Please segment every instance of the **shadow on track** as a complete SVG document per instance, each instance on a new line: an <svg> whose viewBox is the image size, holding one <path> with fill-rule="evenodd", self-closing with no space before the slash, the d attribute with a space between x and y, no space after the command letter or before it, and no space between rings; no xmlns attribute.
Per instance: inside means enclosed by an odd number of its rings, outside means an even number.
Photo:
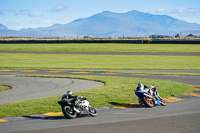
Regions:
<svg viewBox="0 0 200 133"><path fill-rule="evenodd" d="M144 108L145 106L144 105L140 105L136 103L127 104L114 102L108 102L114 106L116 106L128 108Z"/></svg>
<svg viewBox="0 0 200 133"><path fill-rule="evenodd" d="M64 116L53 116L39 115L34 115L36 116L32 115L34 116L21 116L27 119L34 119L47 120L60 120L63 119L70 120L72 119L68 119ZM88 116L89 115L81 115L76 118L80 118Z"/></svg>
<svg viewBox="0 0 200 133"><path fill-rule="evenodd" d="M63 116L48 116L42 115L44 116L22 116L25 118L31 119L35 119L48 120L54 120L67 119Z"/></svg>

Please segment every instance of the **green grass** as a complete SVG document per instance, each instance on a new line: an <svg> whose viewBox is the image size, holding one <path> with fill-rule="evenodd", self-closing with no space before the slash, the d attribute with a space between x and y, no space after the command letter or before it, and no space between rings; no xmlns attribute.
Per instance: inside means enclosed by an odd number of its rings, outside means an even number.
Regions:
<svg viewBox="0 0 200 133"><path fill-rule="evenodd" d="M119 104L126 104L135 103L137 102L137 98L135 94L134 95L134 91L138 83L141 82L144 84L149 85L153 85L157 86L160 96L165 97L169 97L171 96L184 94L192 91L195 89L188 85L181 83L169 81L156 80L146 79L133 78L127 77L95 76L48 76L51 77L57 77L68 78L66 77L75 78L80 78L84 79L100 81L105 83L105 86L103 87L98 88L84 91L75 93L75 95L83 96L89 99L91 105L95 107L112 106L112 103ZM35 114L43 114L49 112L61 112L61 108L60 107L57 103L58 100L60 100L62 95L58 96L31 100L18 102L14 103L11 103L0 105L0 118L15 116L21 116Z"/></svg>
<svg viewBox="0 0 200 133"><path fill-rule="evenodd" d="M200 56L154 56L132 55L76 55L49 54L7 54L3 53L5 54L0 54L0 63L1 61L0 68L2 69L9 68L13 68L29 69L31 68L36 69L40 69L63 68L65 69L76 68L101 69L189 69L200 70Z"/></svg>
<svg viewBox="0 0 200 133"><path fill-rule="evenodd" d="M5 91L11 89L11 87L7 86L0 85L0 92Z"/></svg>
<svg viewBox="0 0 200 133"><path fill-rule="evenodd" d="M0 51L33 51L52 52L135 52L164 53L200 53L200 45L198 44L131 44L109 43L68 43L64 44L0 44Z"/></svg>

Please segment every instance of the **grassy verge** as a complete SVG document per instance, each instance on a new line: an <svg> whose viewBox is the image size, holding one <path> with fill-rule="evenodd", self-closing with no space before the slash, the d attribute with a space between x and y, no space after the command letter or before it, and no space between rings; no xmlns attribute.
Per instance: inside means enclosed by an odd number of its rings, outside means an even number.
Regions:
<svg viewBox="0 0 200 133"><path fill-rule="evenodd" d="M154 56L132 55L134 56L128 55L77 55L49 54L7 54L3 53L5 54L0 54L0 68L4 69L7 68L20 68L27 69L25 68L31 69L29 68L40 69L44 68L46 69L57 68L61 68L68 69L73 68L104 69L189 69L200 70L200 56Z"/></svg>
<svg viewBox="0 0 200 133"><path fill-rule="evenodd" d="M52 52L135 52L164 53L200 53L200 45L198 44L131 44L109 43L68 43L64 44L0 44L0 51L33 51Z"/></svg>
<svg viewBox="0 0 200 133"><path fill-rule="evenodd" d="M9 86L6 86L0 85L0 92L5 91L11 89Z"/></svg>
<svg viewBox="0 0 200 133"><path fill-rule="evenodd" d="M95 107L112 106L112 103L123 104L128 104L137 102L137 98L134 93L134 90L139 82L141 82L144 84L150 85L154 85L158 87L159 94L163 97L169 97L175 95L179 95L184 94L190 92L194 90L195 89L185 84L176 82L168 81L156 80L144 79L125 77L93 76L47 76L50 77L55 77L68 78L66 77L74 78L78 78L92 80L100 81L105 83L105 86L103 87L75 93L75 95L80 95L85 97L89 99L90 100L90 104ZM8 117L13 116L20 116L34 114L41 114L49 112L60 112L61 110L60 106L57 103L58 99L59 101L61 97L61 94L60 96L38 99L31 100L19 102L0 105L0 118Z"/></svg>

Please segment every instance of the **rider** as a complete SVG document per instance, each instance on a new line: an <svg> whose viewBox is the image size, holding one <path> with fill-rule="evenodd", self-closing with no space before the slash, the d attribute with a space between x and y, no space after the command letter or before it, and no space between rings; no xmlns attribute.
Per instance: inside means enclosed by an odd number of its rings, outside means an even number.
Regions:
<svg viewBox="0 0 200 133"><path fill-rule="evenodd" d="M66 95L62 96L65 97L68 99L73 99L71 102L72 104L73 109L79 102L83 100L87 100L85 97L81 96L73 96L73 92L71 91L67 91Z"/></svg>
<svg viewBox="0 0 200 133"><path fill-rule="evenodd" d="M156 100L158 99L159 95L156 87L155 86L147 85L143 85L142 83L138 83L138 85L136 89L136 91L147 91L148 92L150 90L152 90L153 94L150 94L154 96L155 96ZM143 104L143 103L140 98L138 98L138 102L139 104ZM145 90L144 90L145 88L149 88ZM150 91L150 92L151 92L152 91Z"/></svg>
<svg viewBox="0 0 200 133"><path fill-rule="evenodd" d="M146 85L144 85L144 88L147 88L152 90L153 94L151 95L155 96L156 100L157 100L159 96L156 86Z"/></svg>

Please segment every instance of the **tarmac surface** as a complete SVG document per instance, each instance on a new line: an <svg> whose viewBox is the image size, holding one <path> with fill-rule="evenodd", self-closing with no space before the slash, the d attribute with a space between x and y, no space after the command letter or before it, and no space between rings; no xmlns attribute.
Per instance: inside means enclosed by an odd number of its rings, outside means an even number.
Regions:
<svg viewBox="0 0 200 133"><path fill-rule="evenodd" d="M94 81L86 80L75 79L59 78L50 78L30 77L22 77L11 75L0 75L0 84L3 85L7 85L12 87L12 89L5 91L1 92L0 95L0 104L3 104L13 102L35 99L46 97L57 96L63 94L64 94L69 90L76 92L91 89L100 87L105 85L103 83Z"/></svg>

